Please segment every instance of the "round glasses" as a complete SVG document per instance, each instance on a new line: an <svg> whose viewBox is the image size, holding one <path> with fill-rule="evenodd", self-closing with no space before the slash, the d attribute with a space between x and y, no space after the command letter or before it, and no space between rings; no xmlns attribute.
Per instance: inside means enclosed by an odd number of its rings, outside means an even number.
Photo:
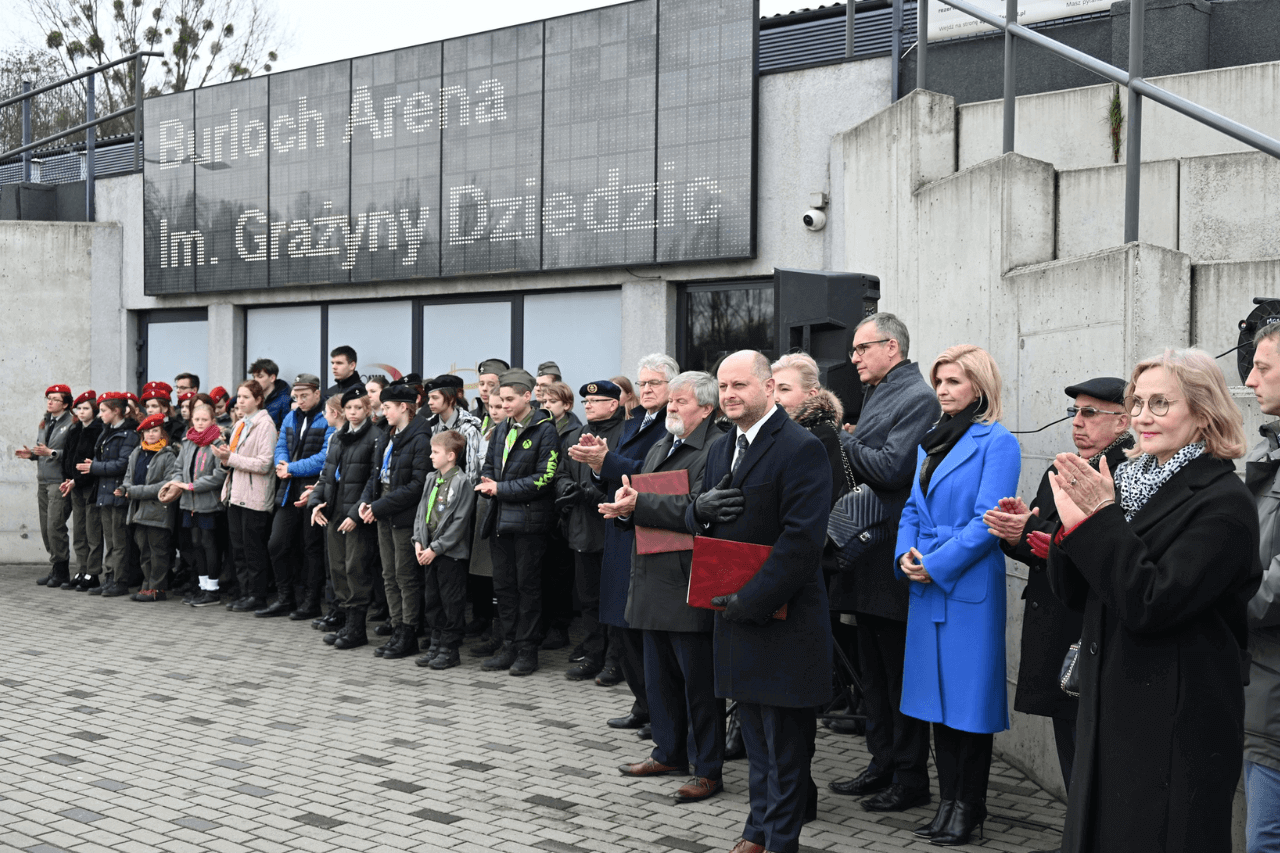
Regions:
<svg viewBox="0 0 1280 853"><path fill-rule="evenodd" d="M1134 419L1139 416L1145 406L1153 416L1159 417L1167 414L1171 405L1179 401L1157 396L1148 401L1135 396L1127 396L1124 402L1125 408Z"/></svg>

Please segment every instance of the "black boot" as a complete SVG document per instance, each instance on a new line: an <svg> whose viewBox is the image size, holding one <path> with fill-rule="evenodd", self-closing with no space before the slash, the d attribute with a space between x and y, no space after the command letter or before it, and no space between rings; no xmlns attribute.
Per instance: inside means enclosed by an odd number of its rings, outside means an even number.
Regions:
<svg viewBox="0 0 1280 853"><path fill-rule="evenodd" d="M348 614L345 627L338 635L333 645L338 649L351 649L366 645L368 641L366 630L366 619L365 608L350 608Z"/></svg>
<svg viewBox="0 0 1280 853"><path fill-rule="evenodd" d="M949 821L956 804L955 799L941 799L939 804L937 812L931 823L919 827L912 832L915 836L921 838L932 838L940 834Z"/></svg>
<svg viewBox="0 0 1280 853"><path fill-rule="evenodd" d="M304 601L299 607L288 614L288 618L292 621L303 621L318 618L321 614L320 599L320 595L319 591L313 591L309 590Z"/></svg>
<svg viewBox="0 0 1280 853"><path fill-rule="evenodd" d="M400 634L400 628L399 624L394 624L389 622L384 624L391 628L390 635L390 639L385 643L375 649L373 654L377 657L384 657L387 651L391 650L395 645ZM380 626L373 633L381 635L380 629L384 626Z"/></svg>
<svg viewBox="0 0 1280 853"><path fill-rule="evenodd" d="M296 608L291 598L285 595L278 595L275 599L264 608L260 609L254 611L254 616L262 618L284 616L289 614Z"/></svg>
<svg viewBox="0 0 1280 853"><path fill-rule="evenodd" d="M418 652L418 644L415 625L400 625L393 635L390 647L385 647L382 656L384 660L403 658Z"/></svg>
<svg viewBox="0 0 1280 853"><path fill-rule="evenodd" d="M51 573L45 584L48 589L61 589L63 584L67 583L70 579L69 562L60 562L53 563L53 568Z"/></svg>
<svg viewBox="0 0 1280 853"><path fill-rule="evenodd" d="M959 846L968 844L975 829L982 835L982 830L987 814L984 802L971 803L956 801L949 818L940 831L931 837L931 844L942 846Z"/></svg>
<svg viewBox="0 0 1280 853"><path fill-rule="evenodd" d="M337 632L346 624L347 613L345 609L334 604L330 606L328 614L312 621L311 626L318 630Z"/></svg>

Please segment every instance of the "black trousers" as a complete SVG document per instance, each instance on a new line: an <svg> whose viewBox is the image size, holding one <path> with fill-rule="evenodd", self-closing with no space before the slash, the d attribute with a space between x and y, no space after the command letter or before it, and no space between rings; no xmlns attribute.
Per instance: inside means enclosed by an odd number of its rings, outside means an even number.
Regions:
<svg viewBox="0 0 1280 853"><path fill-rule="evenodd" d="M275 509L268 546L277 593L280 597L290 600L314 596L318 602L325 580L324 549L324 529L310 523L311 512L306 508L295 507L291 504Z"/></svg>
<svg viewBox="0 0 1280 853"><path fill-rule="evenodd" d="M467 580L467 596L471 604L473 619L484 621L492 621L496 614L492 578L488 576L469 574Z"/></svg>
<svg viewBox="0 0 1280 853"><path fill-rule="evenodd" d="M651 754L654 760L669 766L693 765L695 776L713 779L721 778L724 756L726 700L716 698L714 684L713 641L711 633L647 631L643 633L645 680L655 746Z"/></svg>
<svg viewBox="0 0 1280 853"><path fill-rule="evenodd" d="M866 716L866 739L871 758L870 768L878 774L893 773L895 781L911 790L929 787L927 764L929 744L929 723L904 715L900 712L907 623L857 612L858 649L863 681Z"/></svg>
<svg viewBox="0 0 1280 853"><path fill-rule="evenodd" d="M647 719L651 717L650 712L645 677L644 644L643 632L639 630L608 625L609 656L616 658L634 698L631 713Z"/></svg>
<svg viewBox="0 0 1280 853"><path fill-rule="evenodd" d="M950 799L972 804L985 802L992 758L993 734L973 733L957 730L940 723L933 723L933 731L940 800Z"/></svg>
<svg viewBox="0 0 1280 853"><path fill-rule="evenodd" d="M1069 792L1071 785L1073 764L1074 764L1076 740L1076 720L1054 717L1052 719L1057 750L1065 787Z"/></svg>
<svg viewBox="0 0 1280 853"><path fill-rule="evenodd" d="M216 529L202 529L196 525L190 528L178 528L186 534L184 540L180 545L185 562L190 565L199 577L217 579L221 569L221 560Z"/></svg>
<svg viewBox="0 0 1280 853"><path fill-rule="evenodd" d="M468 575L468 562L441 555L424 567L423 593L426 623L433 644L446 648L456 649L460 647L464 638L466 619L466 582Z"/></svg>
<svg viewBox="0 0 1280 853"><path fill-rule="evenodd" d="M606 630L599 620L600 594L600 581L603 551L590 551L588 552L574 552L575 568L575 583L582 612L582 624L586 635L582 643L587 659L597 665L603 665L606 643Z"/></svg>
<svg viewBox="0 0 1280 853"><path fill-rule="evenodd" d="M567 631L573 617L573 598L575 565L574 554L563 537L553 533L548 538L548 545L543 559L542 572L542 591L544 630L555 628Z"/></svg>
<svg viewBox="0 0 1280 853"><path fill-rule="evenodd" d="M814 708L790 708L739 702L737 708L749 764L749 788L750 810L742 835L745 840L763 846L774 853L798 853L800 833L809 798L815 795L810 776L811 746L816 738L816 717Z"/></svg>
<svg viewBox="0 0 1280 853"><path fill-rule="evenodd" d="M490 539L493 568L493 583L503 640L519 649L527 647L537 649L542 640L542 559L547 546L547 537L543 534L494 534Z"/></svg>
<svg viewBox="0 0 1280 853"><path fill-rule="evenodd" d="M259 511L233 505L226 510L232 551L235 562L239 591L242 597L264 598L266 594L268 574L270 570L268 543L271 526L271 513L264 511Z"/></svg>

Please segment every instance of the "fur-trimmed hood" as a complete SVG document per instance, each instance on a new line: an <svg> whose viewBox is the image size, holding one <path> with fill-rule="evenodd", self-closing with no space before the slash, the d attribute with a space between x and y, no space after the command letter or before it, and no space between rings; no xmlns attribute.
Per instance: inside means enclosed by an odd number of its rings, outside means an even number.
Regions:
<svg viewBox="0 0 1280 853"><path fill-rule="evenodd" d="M826 423L838 431L841 425L843 417L843 408L838 398L830 391L822 388L817 395L807 398L790 417L800 425L811 430L816 426Z"/></svg>

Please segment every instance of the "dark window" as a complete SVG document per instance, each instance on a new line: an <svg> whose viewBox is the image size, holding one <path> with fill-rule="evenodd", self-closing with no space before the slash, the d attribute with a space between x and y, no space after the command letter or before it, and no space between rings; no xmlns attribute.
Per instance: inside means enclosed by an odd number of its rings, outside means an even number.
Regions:
<svg viewBox="0 0 1280 853"><path fill-rule="evenodd" d="M757 349L771 358L776 358L775 289L772 279L746 282L730 282L686 285L681 295L681 366L688 370L710 370L722 356L741 349Z"/></svg>

